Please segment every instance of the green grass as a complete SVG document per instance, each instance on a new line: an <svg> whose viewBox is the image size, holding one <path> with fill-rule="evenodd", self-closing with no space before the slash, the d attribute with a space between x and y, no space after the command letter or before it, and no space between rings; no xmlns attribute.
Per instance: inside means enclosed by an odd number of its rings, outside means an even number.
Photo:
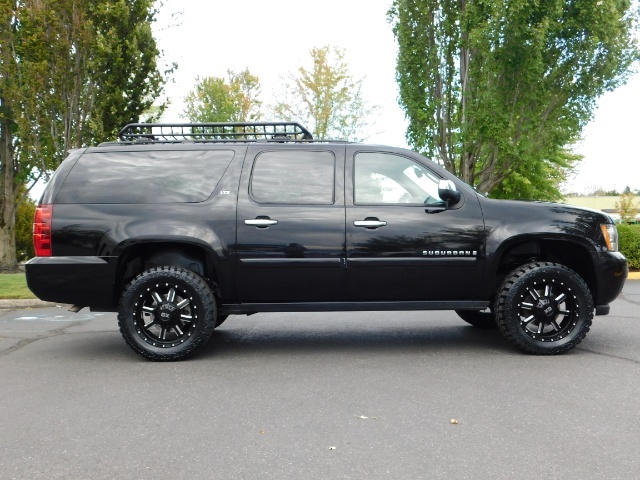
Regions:
<svg viewBox="0 0 640 480"><path fill-rule="evenodd" d="M0 274L0 299L29 299L36 298L27 287L25 273L11 273L9 274Z"/></svg>

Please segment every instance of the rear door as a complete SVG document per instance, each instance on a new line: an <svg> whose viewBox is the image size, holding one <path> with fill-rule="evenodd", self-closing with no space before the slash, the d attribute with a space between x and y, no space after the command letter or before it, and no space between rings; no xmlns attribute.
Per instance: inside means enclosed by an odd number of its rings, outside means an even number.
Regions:
<svg viewBox="0 0 640 480"><path fill-rule="evenodd" d="M241 303L273 303L339 301L344 298L345 274L344 146L287 144L274 146L256 145L249 148L242 174L237 211L238 289Z"/></svg>
<svg viewBox="0 0 640 480"><path fill-rule="evenodd" d="M348 301L421 301L470 300L476 298L478 286L482 280L484 264L484 223L479 203L476 197L467 193L460 203L447 210L438 195L438 183L442 176L424 162L407 154L363 149L358 146L347 146L346 209Z"/></svg>

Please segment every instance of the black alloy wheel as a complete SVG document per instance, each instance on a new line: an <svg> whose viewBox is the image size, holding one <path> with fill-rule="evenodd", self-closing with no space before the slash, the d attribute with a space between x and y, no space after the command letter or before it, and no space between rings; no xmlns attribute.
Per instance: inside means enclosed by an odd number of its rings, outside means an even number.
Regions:
<svg viewBox="0 0 640 480"><path fill-rule="evenodd" d="M549 262L535 262L519 267L507 276L499 290L495 307L497 325L506 338L526 352L537 354L557 354L572 349L582 341L591 326L594 308L591 293L586 284L574 271L562 265Z"/></svg>
<svg viewBox="0 0 640 480"><path fill-rule="evenodd" d="M175 267L157 267L144 272L134 279L125 290L121 299L118 318L121 333L129 346L138 353L149 359L158 361L177 360L189 355L208 340L216 325L216 304L214 295L204 279L191 271Z"/></svg>

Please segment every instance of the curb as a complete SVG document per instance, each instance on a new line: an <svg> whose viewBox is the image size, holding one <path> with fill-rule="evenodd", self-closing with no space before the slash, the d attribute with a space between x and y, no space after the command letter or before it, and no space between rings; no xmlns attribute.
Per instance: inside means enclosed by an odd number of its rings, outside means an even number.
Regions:
<svg viewBox="0 0 640 480"><path fill-rule="evenodd" d="M640 280L640 272L629 272L627 279L628 280Z"/></svg>
<svg viewBox="0 0 640 480"><path fill-rule="evenodd" d="M65 305L53 302L47 302L37 299L0 299L0 310L15 309L55 307L64 307Z"/></svg>

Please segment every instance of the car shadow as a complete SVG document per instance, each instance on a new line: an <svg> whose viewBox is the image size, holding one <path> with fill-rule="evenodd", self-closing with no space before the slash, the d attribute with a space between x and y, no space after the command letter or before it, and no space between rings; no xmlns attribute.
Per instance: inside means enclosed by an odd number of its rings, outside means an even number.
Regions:
<svg viewBox="0 0 640 480"><path fill-rule="evenodd" d="M262 353L292 356L296 354L333 354L358 352L374 354L378 353L419 354L439 352L444 350L474 352L495 352L521 354L500 335L497 329L481 329L466 325L431 325L427 322L419 327L394 322L393 325L380 325L370 328L362 329L346 327L327 329L309 328L299 325L263 327L256 329L228 326L222 327L214 332L210 340L197 354L197 358L244 355L248 353Z"/></svg>

